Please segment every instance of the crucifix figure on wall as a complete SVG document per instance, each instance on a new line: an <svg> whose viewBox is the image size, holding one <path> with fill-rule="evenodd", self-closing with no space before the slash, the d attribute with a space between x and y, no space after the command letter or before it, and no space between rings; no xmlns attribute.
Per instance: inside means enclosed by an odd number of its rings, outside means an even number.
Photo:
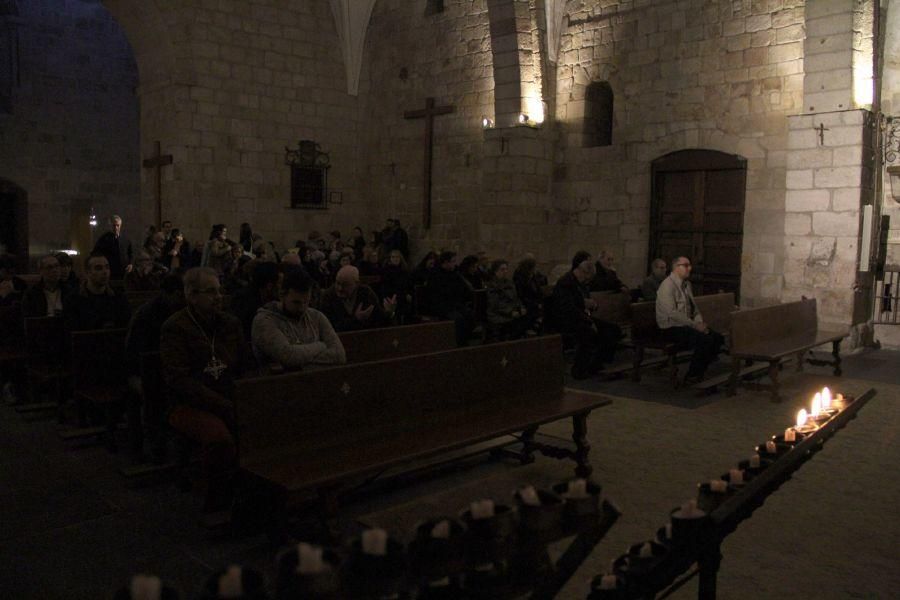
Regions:
<svg viewBox="0 0 900 600"><path fill-rule="evenodd" d="M423 204L423 227L426 229L430 228L431 220L432 161L433 153L434 117L436 116L453 113L455 109L454 105L435 106L435 99L430 97L426 99L426 109L407 111L403 113L405 119L425 118L426 124L424 138L425 148L424 169Z"/></svg>
<svg viewBox="0 0 900 600"><path fill-rule="evenodd" d="M161 195L162 173L162 167L173 164L173 155L161 155L161 145L159 141L155 141L155 147L154 156L144 160L142 164L144 168L155 168L156 172L156 186L155 190L156 198L156 223L159 228L162 224L162 199Z"/></svg>

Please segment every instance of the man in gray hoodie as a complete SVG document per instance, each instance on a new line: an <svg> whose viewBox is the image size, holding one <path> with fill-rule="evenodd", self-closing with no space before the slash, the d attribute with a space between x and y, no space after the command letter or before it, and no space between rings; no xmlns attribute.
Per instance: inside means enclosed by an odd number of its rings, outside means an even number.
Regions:
<svg viewBox="0 0 900 600"><path fill-rule="evenodd" d="M309 306L312 285L312 281L306 273L296 272L287 275L282 282L282 300L270 302L259 309L253 321L251 336L254 354L261 365L293 370L342 364L346 363L345 351L339 338L325 315Z"/></svg>

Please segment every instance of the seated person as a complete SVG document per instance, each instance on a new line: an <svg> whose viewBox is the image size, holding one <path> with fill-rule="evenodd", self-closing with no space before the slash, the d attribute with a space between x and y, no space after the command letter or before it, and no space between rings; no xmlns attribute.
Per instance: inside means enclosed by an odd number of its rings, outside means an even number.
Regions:
<svg viewBox="0 0 900 600"><path fill-rule="evenodd" d="M529 322L529 328L538 331L541 326L541 319L543 314L544 300L543 285L546 285L546 280L537 270L537 263L533 257L527 256L518 265L513 276L517 294L527 310L526 314Z"/></svg>
<svg viewBox="0 0 900 600"><path fill-rule="evenodd" d="M664 260L658 258L653 260L651 267L651 273L643 281L641 287L641 296L646 301L655 301L657 297L657 292L662 281L666 278L667 266Z"/></svg>
<svg viewBox="0 0 900 600"><path fill-rule="evenodd" d="M597 262L595 266L597 273L589 286L589 291L596 292L627 292L628 288L624 284L618 277L614 265L614 257L612 253L606 250L603 250L599 253Z"/></svg>
<svg viewBox="0 0 900 600"><path fill-rule="evenodd" d="M110 287L110 266L105 254L93 252L85 259L85 279L78 290L71 293L67 296L63 309L63 318L68 331L83 331L126 327L130 321L131 309L127 299Z"/></svg>
<svg viewBox="0 0 900 600"><path fill-rule="evenodd" d="M218 274L213 268L191 268L184 276L185 307L168 318L161 327L160 354L163 380L169 391L174 405L169 415L169 423L174 429L202 445L203 461L209 479L204 508L205 513L218 513L230 508L234 490L233 479L236 465L235 420L233 397L233 380L241 374L243 361L242 350L244 344L240 322L232 315L221 311L221 298Z"/></svg>
<svg viewBox="0 0 900 600"><path fill-rule="evenodd" d="M67 292L79 290L80 285L80 281L73 270L73 261L71 256L65 252L56 252L55 256L60 266L60 283Z"/></svg>
<svg viewBox="0 0 900 600"><path fill-rule="evenodd" d="M412 313L412 287L411 276L405 259L399 250L392 250L381 271L381 284L380 289L381 299L395 297L397 301L396 313L403 320Z"/></svg>
<svg viewBox="0 0 900 600"><path fill-rule="evenodd" d="M561 277L554 287L552 295L552 304L555 314L554 323L563 335L574 341L576 350L575 360L572 369L572 376L576 379L585 379L597 373L602 366L604 359L611 359L615 346L615 341L601 334L589 311L595 307L594 301L590 299L587 285L595 275L594 265L589 257L582 260L572 270ZM577 254L574 260L582 258L584 254Z"/></svg>
<svg viewBox="0 0 900 600"><path fill-rule="evenodd" d="M479 257L476 255L469 255L462 259L457 270L461 275L464 280L472 290L480 290L485 288L482 272L479 268Z"/></svg>
<svg viewBox="0 0 900 600"><path fill-rule="evenodd" d="M284 369L296 369L345 364L346 356L342 343L325 315L309 306L313 281L307 274L298 271L286 275L283 281L281 300L271 302L259 309L252 326L252 341L254 354L261 365L275 364Z"/></svg>
<svg viewBox="0 0 900 600"><path fill-rule="evenodd" d="M124 286L126 291L151 291L158 290L163 273L161 265L158 265L153 262L150 256L146 251L140 250L135 254L133 270L125 273L124 280Z"/></svg>
<svg viewBox="0 0 900 600"><path fill-rule="evenodd" d="M144 419L155 459L164 458L165 448L165 441L162 436L162 420L166 406L163 398L152 398L144 397L141 382L141 354L159 351L160 337L163 324L171 315L184 307L183 283L180 275L170 273L163 278L158 296L137 308L129 325L125 343L126 363L129 387L132 392L128 409L128 420L131 433L133 458L141 460L143 449L143 431L141 425L141 404L143 404Z"/></svg>
<svg viewBox="0 0 900 600"><path fill-rule="evenodd" d="M691 384L701 380L709 364L716 359L724 340L722 335L712 330L704 323L701 315L695 304L689 279L692 266L689 258L681 256L672 261L672 272L659 286L656 301L656 321L664 337L684 348L694 350L684 384Z"/></svg>
<svg viewBox="0 0 900 600"><path fill-rule="evenodd" d="M259 308L278 298L278 286L280 279L279 266L273 262L259 262L255 260L250 263L250 281L249 285L236 291L231 298L230 312L240 319L246 339L250 339L251 329L253 321Z"/></svg>
<svg viewBox="0 0 900 600"><path fill-rule="evenodd" d="M39 282L25 292L22 299L22 312L25 317L49 317L62 315L64 300L66 293L60 281L60 265L55 255L49 255L42 258L39 263L39 267L41 278Z"/></svg>
<svg viewBox="0 0 900 600"><path fill-rule="evenodd" d="M396 298L386 298L382 303L370 287L359 282L359 270L355 267L348 265L338 270L333 286L323 292L318 306L331 323L336 331L340 332L372 328L390 324L397 303Z"/></svg>
<svg viewBox="0 0 900 600"><path fill-rule="evenodd" d="M16 268L15 257L5 254L0 256L0 306L11 305L19 302L28 286L25 281L15 274Z"/></svg>
<svg viewBox="0 0 900 600"><path fill-rule="evenodd" d="M529 324L528 311L518 296L515 285L510 277L508 261L498 259L491 264L488 271L490 276L487 286L487 307L486 314L488 323L499 335L500 339L517 339L523 337Z"/></svg>
<svg viewBox="0 0 900 600"><path fill-rule="evenodd" d="M475 320L473 311L469 304L471 297L471 290L468 284L457 270L457 254L452 251L443 251L439 256L436 267L431 270L426 285L429 314L454 321L456 328L456 340L458 346L464 346L475 327Z"/></svg>

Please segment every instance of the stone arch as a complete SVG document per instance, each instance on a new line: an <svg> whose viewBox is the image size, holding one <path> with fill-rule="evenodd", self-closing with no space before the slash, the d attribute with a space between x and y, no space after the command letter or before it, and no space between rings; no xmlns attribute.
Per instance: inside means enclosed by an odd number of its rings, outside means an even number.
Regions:
<svg viewBox="0 0 900 600"><path fill-rule="evenodd" d="M177 82L185 77L178 67L172 30L167 24L156 0L102 0L102 4L110 13L122 29L132 48L138 67L141 88L147 89Z"/></svg>

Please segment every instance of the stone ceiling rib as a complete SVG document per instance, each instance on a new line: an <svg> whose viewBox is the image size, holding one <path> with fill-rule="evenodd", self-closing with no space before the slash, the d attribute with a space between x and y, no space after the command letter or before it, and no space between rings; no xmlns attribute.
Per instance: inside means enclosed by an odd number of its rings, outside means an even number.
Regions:
<svg viewBox="0 0 900 600"><path fill-rule="evenodd" d="M376 0L330 0L330 5L332 10L345 64L347 80L347 90L349 95L358 96L358 87L365 41L366 33L374 5Z"/></svg>

